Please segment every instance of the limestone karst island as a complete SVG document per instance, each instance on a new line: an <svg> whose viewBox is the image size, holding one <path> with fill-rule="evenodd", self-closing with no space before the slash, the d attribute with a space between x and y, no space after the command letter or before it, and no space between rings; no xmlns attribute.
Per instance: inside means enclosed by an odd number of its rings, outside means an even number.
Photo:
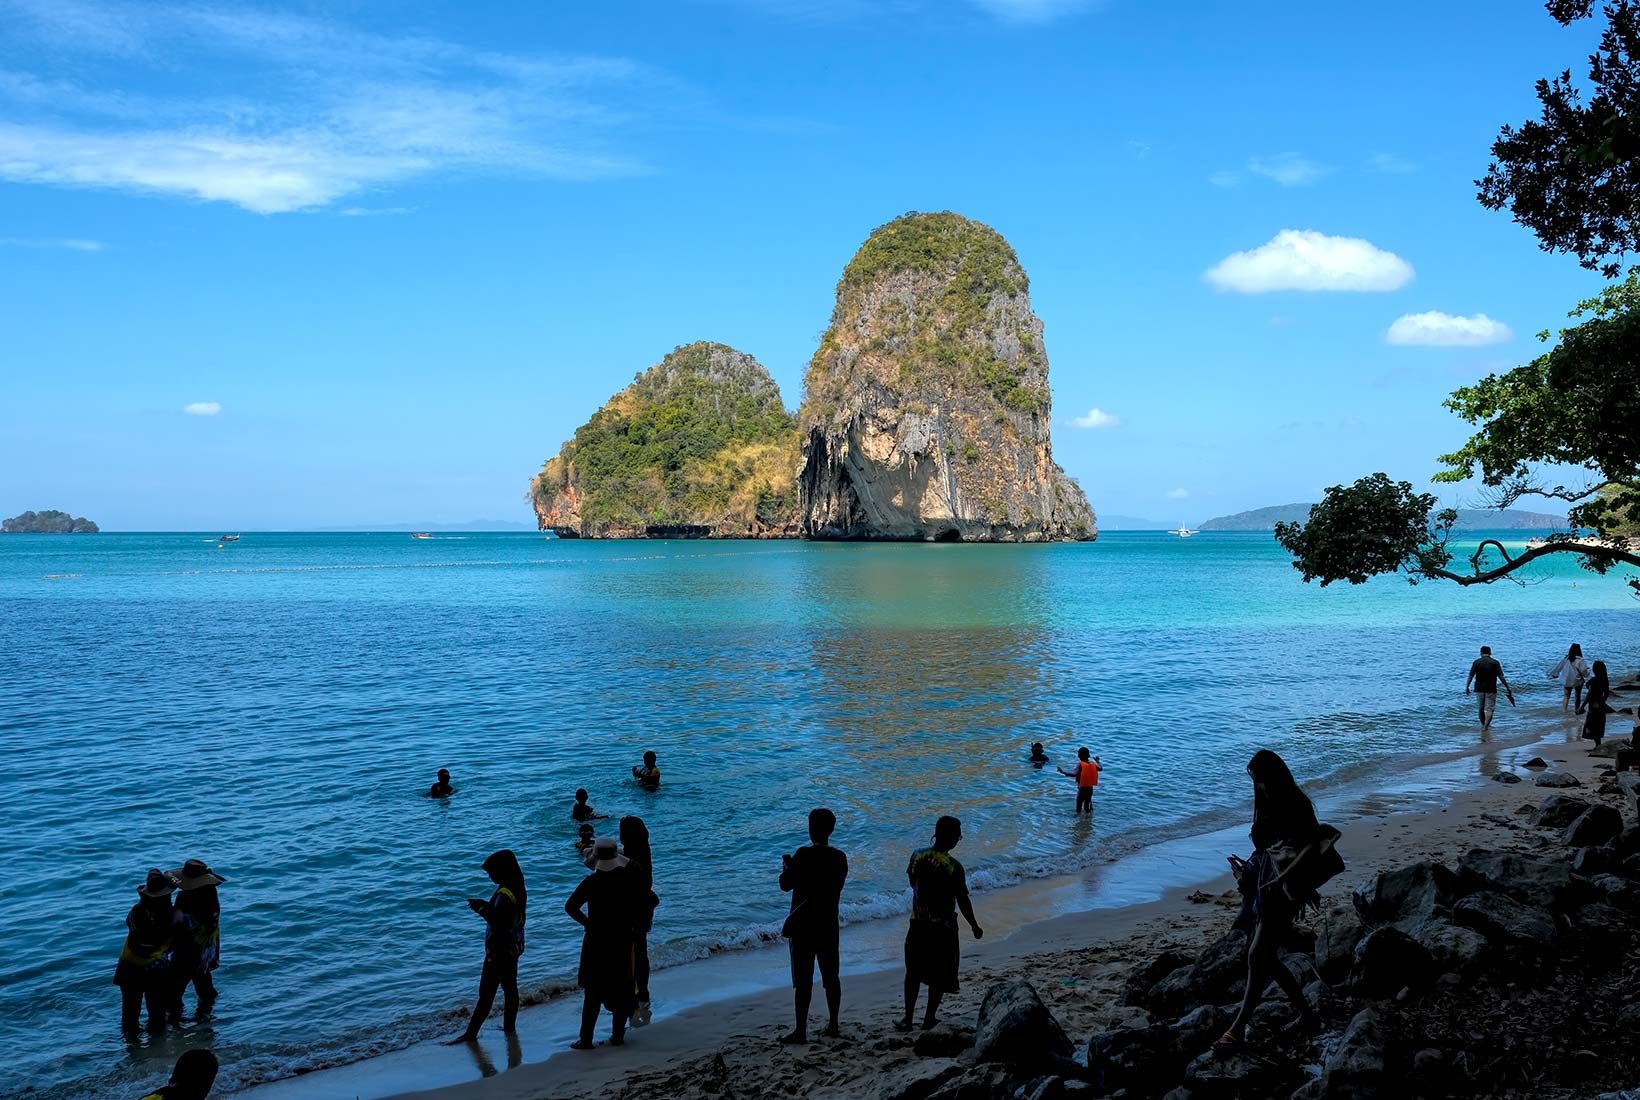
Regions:
<svg viewBox="0 0 1640 1100"><path fill-rule="evenodd" d="M1053 460L1050 437L1051 397L1042 322L1031 309L1028 278L1009 244L990 227L951 212L906 214L873 231L841 274L830 322L806 370L804 399L795 417L788 413L769 371L749 355L720 344L698 342L676 348L593 414L531 482L530 497L540 527L566 538L772 538L992 542L1082 541L1097 537L1096 518L1081 488Z"/></svg>

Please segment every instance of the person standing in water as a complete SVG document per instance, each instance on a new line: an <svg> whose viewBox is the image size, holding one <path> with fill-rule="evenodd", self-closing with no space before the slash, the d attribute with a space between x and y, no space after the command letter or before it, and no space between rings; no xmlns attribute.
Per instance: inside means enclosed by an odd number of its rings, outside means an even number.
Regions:
<svg viewBox="0 0 1640 1100"><path fill-rule="evenodd" d="M217 996L211 974L220 964L220 904L215 887L227 881L201 860L193 859L167 875L177 883L178 893L176 903L177 927L173 942L173 971L176 988L176 1012L180 1015L182 998L190 982L196 993L196 1018L209 1014Z"/></svg>
<svg viewBox="0 0 1640 1100"><path fill-rule="evenodd" d="M446 769L440 768L437 773L436 782L432 784L427 793L427 797L437 799L446 798L455 793L455 789L452 785L450 772Z"/></svg>
<svg viewBox="0 0 1640 1100"><path fill-rule="evenodd" d="M514 853L509 848L494 851L483 863L482 868L496 887L489 900L468 898L468 907L485 920L485 954L477 1000L465 1032L458 1041L473 1042L490 1013L498 985L504 993L503 1031L510 1034L514 1033L519 1003L518 980L518 960L524 951L527 893L523 872Z"/></svg>
<svg viewBox="0 0 1640 1100"><path fill-rule="evenodd" d="M962 838L960 820L944 815L936 823L932 847L917 850L911 856L906 872L913 892L912 909L905 946L906 975L904 984L905 1014L894 1026L902 1031L911 1029L920 986L928 985L929 999L922 1025L924 1031L937 1024L937 1009L944 995L959 990L960 952L956 914L959 909L975 939L983 938L983 929L977 924L967 890L964 867L950 853Z"/></svg>
<svg viewBox="0 0 1640 1100"><path fill-rule="evenodd" d="M1594 741L1594 751L1599 749L1605 736L1607 714L1617 712L1610 704L1611 690L1607 667L1603 661L1598 660L1593 663L1592 674L1587 686L1586 703L1586 712L1581 738Z"/></svg>
<svg viewBox="0 0 1640 1100"><path fill-rule="evenodd" d="M657 757L655 751L646 751L643 755L643 763L641 767L634 766L631 770L633 778L646 790L655 791L659 789L660 783L660 770L657 763Z"/></svg>
<svg viewBox="0 0 1640 1100"><path fill-rule="evenodd" d="M1549 679L1558 681L1563 688L1563 713L1572 708L1575 699L1576 713L1583 713L1583 686L1589 675L1589 669L1579 644L1572 643L1568 652L1548 673Z"/></svg>
<svg viewBox="0 0 1640 1100"><path fill-rule="evenodd" d="M1497 690L1500 682L1512 706L1514 702L1512 690L1505 677L1500 663L1494 659L1490 646L1481 646L1479 658L1473 662L1466 681L1465 694L1470 694L1472 689L1477 696L1481 729L1483 733L1490 730L1495 711Z"/></svg>
<svg viewBox="0 0 1640 1100"><path fill-rule="evenodd" d="M172 898L176 885L158 868L149 870L144 883L136 889L140 897L129 911L126 919L127 933L113 979L121 991L121 1026L127 1032L137 1031L142 1005L146 1000L149 1031L163 1031L176 999L170 964L175 915Z"/></svg>
<svg viewBox="0 0 1640 1100"><path fill-rule="evenodd" d="M650 963L647 939L653 925L653 916L660 899L653 889L653 858L649 833L642 819L635 816L622 817L618 826L622 852L633 875L635 896L634 953L634 980L637 1006L633 1014L633 1025L639 1027L647 1026L651 1018L649 981Z"/></svg>
<svg viewBox="0 0 1640 1100"><path fill-rule="evenodd" d="M214 1084L219 1067L217 1058L211 1051L201 1048L187 1050L177 1059L167 1084L144 1096L141 1100L206 1100Z"/></svg>
<svg viewBox="0 0 1640 1100"><path fill-rule="evenodd" d="M606 819L608 815L597 813L589 804L589 792L583 788L575 791L571 814L571 820L578 823Z"/></svg>
<svg viewBox="0 0 1640 1100"><path fill-rule="evenodd" d="M1088 748L1082 746L1078 751L1078 762L1074 769L1056 768L1060 773L1077 780L1077 792L1074 813L1079 814L1086 812L1091 815L1093 790L1098 784L1102 766L1098 757L1091 756Z"/></svg>
<svg viewBox="0 0 1640 1100"><path fill-rule="evenodd" d="M565 903L565 912L584 929L577 981L584 994L579 1037L570 1048L587 1051L594 1047L593 1035L601 1008L607 1008L612 1016L611 1046L623 1045L628 1019L635 1008L634 931L637 920L634 880L627 857L619 854L614 838L599 838L592 873L585 877Z"/></svg>
<svg viewBox="0 0 1640 1100"><path fill-rule="evenodd" d="M839 1036L840 984L840 930L839 901L848 873L847 855L828 844L837 822L832 810L818 807L809 813L808 828L811 844L783 857L779 888L792 894L789 914L782 931L789 941L796 1027L780 1040L783 1044L807 1043L807 1024L817 963L827 1002L829 1021L822 1034L830 1038Z"/></svg>
<svg viewBox="0 0 1640 1100"><path fill-rule="evenodd" d="M1041 742L1034 742L1030 749L1029 762L1038 767L1041 767L1049 762L1049 758Z"/></svg>

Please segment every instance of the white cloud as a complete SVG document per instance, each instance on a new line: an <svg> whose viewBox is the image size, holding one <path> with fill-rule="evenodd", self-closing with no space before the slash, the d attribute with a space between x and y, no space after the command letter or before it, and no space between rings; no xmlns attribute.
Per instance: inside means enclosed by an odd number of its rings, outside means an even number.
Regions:
<svg viewBox="0 0 1640 1100"><path fill-rule="evenodd" d="M1384 174L1411 174L1418 170L1417 165L1397 155L1388 153L1377 153L1369 157L1365 166L1365 170L1371 173Z"/></svg>
<svg viewBox="0 0 1640 1100"><path fill-rule="evenodd" d="M83 252L99 252L107 248L103 242L90 239L66 238L0 238L0 246L11 247L61 249Z"/></svg>
<svg viewBox="0 0 1640 1100"><path fill-rule="evenodd" d="M1180 500L1188 498L1190 494L1185 488L1176 488L1168 491L1166 495L1169 499Z"/></svg>
<svg viewBox="0 0 1640 1100"><path fill-rule="evenodd" d="M1208 181L1215 186L1223 188L1232 188L1238 186L1240 182L1240 177L1237 173L1230 171L1218 171L1208 177Z"/></svg>
<svg viewBox="0 0 1640 1100"><path fill-rule="evenodd" d="M1205 272L1205 278L1218 289L1243 293L1261 293L1284 290L1325 291L1392 291L1406 284L1414 276L1412 266L1395 254L1378 248L1364 239L1329 236L1318 232L1286 229L1260 248L1234 253Z"/></svg>
<svg viewBox="0 0 1640 1100"><path fill-rule="evenodd" d="M1451 315L1438 310L1400 316L1387 330L1386 339L1389 344L1410 346L1472 347L1504 343L1513 338L1513 332L1506 324L1492 319L1482 313L1471 316Z"/></svg>
<svg viewBox="0 0 1640 1100"><path fill-rule="evenodd" d="M415 212L416 207L382 207L378 208L354 206L350 206L335 211L339 216L350 217L402 216Z"/></svg>
<svg viewBox="0 0 1640 1100"><path fill-rule="evenodd" d="M1074 417L1071 422L1075 427L1086 429L1101 429L1119 426L1121 422L1119 417L1094 406L1085 415Z"/></svg>
<svg viewBox="0 0 1640 1100"><path fill-rule="evenodd" d="M1268 158L1253 158L1248 162L1247 170L1252 173L1270 179L1283 186L1302 186L1314 183L1330 172L1330 168L1309 159L1297 153L1289 152Z"/></svg>
<svg viewBox="0 0 1640 1100"><path fill-rule="evenodd" d="M189 415L210 417L218 415L222 410L222 405L218 402L196 402L185 405L181 411Z"/></svg>

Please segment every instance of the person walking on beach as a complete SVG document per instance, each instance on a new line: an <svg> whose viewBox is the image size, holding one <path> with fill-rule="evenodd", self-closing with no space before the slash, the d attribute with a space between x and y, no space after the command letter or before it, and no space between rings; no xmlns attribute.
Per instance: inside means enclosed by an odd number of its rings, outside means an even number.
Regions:
<svg viewBox="0 0 1640 1100"><path fill-rule="evenodd" d="M1603 661L1597 659L1593 664L1585 701L1586 711L1581 738L1594 741L1594 749L1590 752L1598 751L1605 736L1606 716L1617 711L1610 704L1610 696L1613 690L1610 686L1607 667Z"/></svg>
<svg viewBox="0 0 1640 1100"><path fill-rule="evenodd" d="M975 939L983 939L983 931L976 921L968 893L964 868L950 853L962 837L960 821L953 816L942 816L936 823L932 847L917 850L911 856L906 873L913 892L912 909L905 946L906 973L904 986L905 1014L894 1026L900 1031L911 1029L920 985L929 987L929 999L922 1025L924 1031L937 1024L937 1009L944 995L957 991L960 954L956 913L959 908Z"/></svg>
<svg viewBox="0 0 1640 1100"><path fill-rule="evenodd" d="M1092 813L1092 797L1094 789L1098 784L1102 766L1098 757L1090 755L1089 748L1081 747L1078 751L1078 762L1074 769L1068 770L1061 767L1056 769L1063 775L1073 778L1077 781L1077 792L1074 813Z"/></svg>
<svg viewBox="0 0 1640 1100"><path fill-rule="evenodd" d="M1563 688L1563 714L1571 708L1575 699L1576 713L1583 713L1583 686L1589 675L1589 668L1583 657L1581 646L1573 642L1566 656L1548 671L1549 679L1558 681Z"/></svg>
<svg viewBox="0 0 1640 1100"><path fill-rule="evenodd" d="M216 1056L209 1050L199 1048L186 1051L177 1059L167 1084L144 1096L141 1100L206 1100L215 1082L219 1066Z"/></svg>
<svg viewBox="0 0 1640 1100"><path fill-rule="evenodd" d="M634 980L637 1006L633 1014L633 1025L639 1027L647 1026L651 1018L649 981L650 963L647 939L653 925L653 917L660 900L653 888L653 859L649 833L646 824L638 816L626 816L619 822L619 832L622 854L627 858L634 880L636 922L634 926Z"/></svg>
<svg viewBox="0 0 1640 1100"><path fill-rule="evenodd" d="M807 1043L807 1026L817 963L826 996L829 1020L822 1034L834 1038L839 1035L840 988L840 931L839 900L849 871L846 855L828 843L837 823L830 809L818 808L811 811L807 822L811 844L783 857L779 888L792 894L789 914L781 931L789 943L796 1023L794 1030L781 1038L783 1044Z"/></svg>
<svg viewBox="0 0 1640 1100"><path fill-rule="evenodd" d="M1318 822L1312 803L1297 784L1281 756L1261 748L1246 767L1254 786L1253 820L1250 833L1255 853L1250 861L1231 861L1249 904L1243 914L1252 921L1247 957L1248 975L1240 1008L1226 1033L1213 1045L1216 1052L1234 1051L1245 1043L1247 1024L1272 977L1300 1014L1288 1028L1313 1031L1319 1022L1291 971L1278 959L1277 952L1303 907L1315 903L1319 887L1344 868L1336 850L1337 830Z"/></svg>
<svg viewBox="0 0 1640 1100"><path fill-rule="evenodd" d="M180 1016L183 996L189 984L193 985L196 996L196 1017L203 1017L209 1014L218 995L211 974L220 964L220 904L215 887L227 881L201 860L190 859L181 868L167 873L177 884L176 914L177 926L173 940L172 970L175 983L175 1011Z"/></svg>
<svg viewBox="0 0 1640 1100"><path fill-rule="evenodd" d="M441 768L437 773L435 783L431 785L427 793L427 798L440 799L446 798L455 793L455 789L451 783L451 776L449 770Z"/></svg>
<svg viewBox="0 0 1640 1100"><path fill-rule="evenodd" d="M612 1016L611 1045L623 1045L627 1021L635 1007L634 930L638 920L634 882L628 858L618 853L614 837L598 839L592 873L585 877L565 903L565 912L584 929L577 981L584 994L579 1037L570 1048L587 1051L594 1047L593 1034L601 1008L607 1008Z"/></svg>
<svg viewBox="0 0 1640 1100"><path fill-rule="evenodd" d="M643 755L643 763L641 767L635 766L631 769L633 778L647 791L658 791L660 784L660 770L657 763L657 757L655 751L646 751Z"/></svg>
<svg viewBox="0 0 1640 1100"><path fill-rule="evenodd" d="M509 848L494 851L483 863L482 868L496 887L489 900L468 898L468 907L485 921L485 955L476 1003L466 1029L458 1041L473 1042L491 1011L498 985L504 994L503 1031L509 1034L514 1033L519 1005L518 978L518 961L525 949L525 926L527 910L527 891L523 872L514 853Z"/></svg>
<svg viewBox="0 0 1640 1100"><path fill-rule="evenodd" d="M172 941L175 930L175 913L172 901L175 883L158 868L148 870L144 883L136 889L140 897L129 911L126 920L127 932L112 981L121 989L121 1027L128 1033L138 1030L141 1006L146 1002L149 1031L162 1031L175 1003L175 992L170 970Z"/></svg>
<svg viewBox="0 0 1640 1100"><path fill-rule="evenodd" d="M1499 662L1492 657L1490 646L1481 646L1479 658L1473 662L1465 686L1465 694L1470 694L1472 689L1477 696L1480 722L1482 733L1489 731L1495 711L1497 690L1500 682L1512 706L1515 702L1512 691Z"/></svg>

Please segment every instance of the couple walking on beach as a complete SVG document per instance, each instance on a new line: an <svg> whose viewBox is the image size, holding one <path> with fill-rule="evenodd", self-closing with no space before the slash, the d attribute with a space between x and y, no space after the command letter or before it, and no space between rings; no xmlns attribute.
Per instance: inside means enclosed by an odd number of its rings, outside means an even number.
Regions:
<svg viewBox="0 0 1640 1100"><path fill-rule="evenodd" d="M796 1026L779 1041L790 1045L808 1042L808 1021L816 965L825 991L829 1017L822 1035L839 1036L840 986L840 897L849 870L846 855L829 844L837 822L831 810L819 807L809 813L810 844L783 858L779 887L792 894L790 910L781 933L789 940ZM959 909L976 939L984 937L969 900L964 868L950 853L962 837L959 819L945 815L937 821L932 846L912 852L906 872L913 893L911 918L905 944L905 1013L895 1027L910 1030L921 986L930 989L923 1029L933 1027L943 995L957 990L960 954L956 916Z"/></svg>

